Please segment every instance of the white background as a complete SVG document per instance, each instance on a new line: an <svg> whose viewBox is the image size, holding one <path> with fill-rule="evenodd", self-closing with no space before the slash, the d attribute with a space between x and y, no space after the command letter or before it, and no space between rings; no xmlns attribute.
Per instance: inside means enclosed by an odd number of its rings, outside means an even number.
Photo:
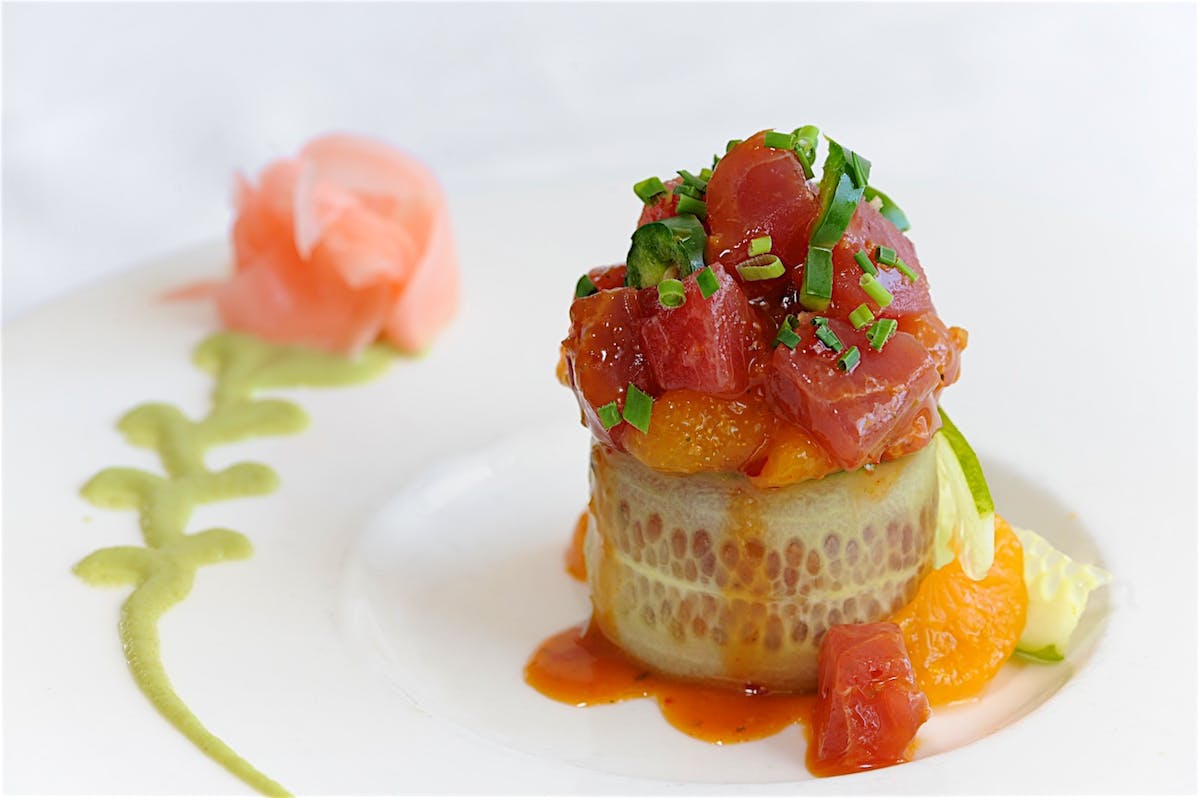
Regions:
<svg viewBox="0 0 1200 798"><path fill-rule="evenodd" d="M3 314L17 343L5 345L5 410L24 413L5 439L5 554L22 553L20 570L6 558L5 688L7 744L31 757L18 784L78 791L100 783L98 773L61 767L57 757L97 746L77 684L103 669L117 681L102 695L129 724L101 742L119 754L130 734L142 745L176 746L190 783L207 792L237 787L171 736L130 691L115 651L43 664L37 636L62 620L110 647L109 607L74 583L66 567L97 539L65 497L102 457L110 418L188 369L179 352L194 335L187 325L168 341L129 346L175 310L101 292L67 310L110 300L134 318L77 347L84 322L28 311L59 295L158 256L225 236L232 170L251 170L329 129L369 133L408 149L432 164L445 182L463 245L464 312L432 359L351 400L390 409L378 447L387 470L373 476L379 500L432 457L464 454L498 431L493 414L515 430L573 410L550 376L570 289L582 269L622 258L638 205L628 187L638 178L701 166L733 136L814 122L873 161L872 180L904 206L942 317L972 331L962 381L946 393L946 405L989 462L1007 465L1065 507L1060 528L1091 537L1116 579L1108 628L1096 659L1051 707L959 754L982 766L938 787L937 775L885 775L918 791L1195 790L1196 431L1195 10L1191 5L470 5L173 5L4 6ZM437 386L520 384L441 429L411 421L411 386L422 374L447 406L467 395ZM112 766L112 791L179 789L177 772L127 772ZM223 694L203 658L175 669L196 699ZM210 626L213 607L197 594L175 640L182 647ZM94 348L120 376L84 383ZM336 773L313 761L309 781L337 792ZM55 417L54 402L94 397L67 420ZM285 772L305 773L294 748L278 743ZM480 358L472 348L497 341L507 358ZM486 342L468 324L496 322ZM351 469L366 454L335 450ZM309 551L316 575L326 547ZM479 789L463 769L461 790ZM253 567L278 565L266 552ZM363 768L380 761L365 747Z"/></svg>
<svg viewBox="0 0 1200 798"><path fill-rule="evenodd" d="M1048 226L1060 214L1089 217L1138 237L1179 235L1190 246L1194 200L1194 10L1188 5L770 5L686 4L122 5L9 5L4 8L4 315L9 318L65 291L162 253L221 236L227 227L232 170L253 170L318 133L338 129L373 134L413 151L436 167L451 192L542 183L629 184L646 174L698 167L727 140L761 128L816 123L873 159L878 185L901 199L920 234L935 228L938 203L1015 195L1044 209ZM1020 239L998 219L981 221L980 247ZM955 267L970 269L968 254Z"/></svg>

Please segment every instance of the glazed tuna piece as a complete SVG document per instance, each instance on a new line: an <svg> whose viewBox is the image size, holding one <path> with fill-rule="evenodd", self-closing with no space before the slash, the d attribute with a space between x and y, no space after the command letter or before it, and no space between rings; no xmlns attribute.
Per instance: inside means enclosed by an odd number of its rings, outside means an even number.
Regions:
<svg viewBox="0 0 1200 798"><path fill-rule="evenodd" d="M776 347L768 374L768 396L778 414L811 432L840 468L852 470L878 460L889 440L906 432L940 383L936 365L926 349L910 333L896 332L878 353L868 345L858 346L861 360L848 374L838 365L839 354L816 337L812 314L801 314L798 326L801 342L794 348ZM860 337L850 324L839 319L829 319L828 326L846 349ZM937 428L931 425L922 440L912 440L912 451L926 444Z"/></svg>
<svg viewBox="0 0 1200 798"><path fill-rule="evenodd" d="M641 327L641 342L657 383L664 390L688 389L715 395L736 395L745 391L749 383L746 337L752 314L747 299L735 280L718 263L710 267L721 288L704 299L694 274L684 280L686 301L680 307L664 308L655 289L642 289L640 298L646 318Z"/></svg>

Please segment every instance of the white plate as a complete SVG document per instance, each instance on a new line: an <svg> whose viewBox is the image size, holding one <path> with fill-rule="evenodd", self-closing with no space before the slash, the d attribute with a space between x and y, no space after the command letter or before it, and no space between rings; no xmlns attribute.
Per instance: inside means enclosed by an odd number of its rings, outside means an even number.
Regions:
<svg viewBox="0 0 1200 798"><path fill-rule="evenodd" d="M561 553L585 496L586 433L575 425L574 401L552 378L571 283L585 265L614 259L608 229L596 241L549 235L535 251L514 222L541 214L613 216L629 205L614 194L581 192L583 207L548 211L542 197L485 198L457 207L468 290L460 318L426 359L400 362L380 381L352 389L293 392L314 421L302 436L254 441L213 450L211 464L256 458L278 469L283 487L272 496L202 506L193 525L218 524L244 531L256 545L254 559L202 569L191 597L167 615L162 626L163 657L179 692L208 726L254 764L296 792L729 792L794 793L806 778L796 729L757 743L717 748L691 740L668 727L648 701L584 710L555 704L524 685L519 666L541 638L585 617L587 595L561 571ZM1194 463L1189 449L1130 425L1121 381L1088 377L1133 357L1165 387L1138 399L1140 409L1191 430L1188 371L1170 372L1168 355L1116 339L1101 353L1082 347L1052 363L1031 353L999 303L973 303L963 282L943 292L928 258L943 315L973 329L964 382L947 393L947 405L985 458L1002 512L1078 555L1106 564L1118 581L1093 609L1069 664L1008 669L982 702L938 714L922 734L921 758L906 766L820 782L821 792L1017 792L1193 789L1195 781ZM71 564L100 546L138 542L133 515L94 509L77 496L81 482L105 465L154 465L148 453L126 447L112 425L124 410L149 399L169 400L194 413L204 409L208 379L189 365L190 350L216 323L209 307L158 301L163 290L222 270L223 250L215 247L135 271L26 317L6 329L4 348L4 788L9 792L242 793L243 786L196 751L158 717L128 678L115 632L116 610L125 593L90 589L69 574ZM1050 271L1047 291L1093 290ZM931 250L958 247L953 219ZM1042 333L1069 335L1048 317Z"/></svg>

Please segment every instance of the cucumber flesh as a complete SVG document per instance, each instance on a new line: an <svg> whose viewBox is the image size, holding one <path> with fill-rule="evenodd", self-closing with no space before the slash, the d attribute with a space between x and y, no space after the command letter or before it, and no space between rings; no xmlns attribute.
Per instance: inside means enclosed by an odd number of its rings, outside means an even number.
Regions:
<svg viewBox="0 0 1200 798"><path fill-rule="evenodd" d="M1076 562L1034 532L1013 526L1013 530L1023 546L1024 574L1028 595L1026 623L1016 650L1034 659L1056 661L1064 658L1071 638L1085 609L1091 592L1111 581L1111 574L1095 566Z"/></svg>
<svg viewBox="0 0 1200 798"><path fill-rule="evenodd" d="M934 437L937 459L939 502L937 530L935 536L934 568L942 568L957 557L967 577L978 581L986 576L994 559L995 545L995 514L981 469L972 451L965 466L960 453L963 449L954 446L945 426ZM986 494L985 501L980 500L979 485ZM954 430L964 445L966 441ZM981 512L981 505L989 508Z"/></svg>

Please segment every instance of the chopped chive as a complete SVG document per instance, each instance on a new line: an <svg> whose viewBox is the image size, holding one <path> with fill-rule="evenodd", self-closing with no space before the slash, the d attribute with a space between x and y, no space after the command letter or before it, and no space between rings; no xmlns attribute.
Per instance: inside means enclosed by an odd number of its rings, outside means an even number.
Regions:
<svg viewBox="0 0 1200 798"><path fill-rule="evenodd" d="M657 286L657 290L660 304L666 308L674 308L683 305L686 300L686 296L683 284L679 279L667 278L659 282Z"/></svg>
<svg viewBox="0 0 1200 798"><path fill-rule="evenodd" d="M877 351L880 351L896 330L898 326L898 322L894 319L885 319L878 319L867 332L868 341L871 347Z"/></svg>
<svg viewBox="0 0 1200 798"><path fill-rule="evenodd" d="M837 365L839 369L847 373L851 373L858 365L860 360L860 354L857 346L853 346L843 354L837 361Z"/></svg>
<svg viewBox="0 0 1200 798"><path fill-rule="evenodd" d="M866 188L871 166L870 162L866 159L851 150L848 154L848 173L852 179L855 188L862 189Z"/></svg>
<svg viewBox="0 0 1200 798"><path fill-rule="evenodd" d="M770 235L757 237L752 239L749 246L748 254L752 257L770 252L772 245L772 240Z"/></svg>
<svg viewBox="0 0 1200 798"><path fill-rule="evenodd" d="M874 264L870 261L869 257L865 251L859 250L854 257L863 272L872 275L877 275L878 271Z"/></svg>
<svg viewBox="0 0 1200 798"><path fill-rule="evenodd" d="M778 257L768 253L764 253L737 264L736 269L745 281L758 281L774 279L782 276L785 272L785 268Z"/></svg>
<svg viewBox="0 0 1200 798"><path fill-rule="evenodd" d="M886 307L892 302L893 298L892 294L872 275L864 274L860 279L860 285L870 298L875 301L881 310Z"/></svg>
<svg viewBox="0 0 1200 798"><path fill-rule="evenodd" d="M707 180L701 178L694 175L686 170L678 170L677 173L683 180L685 184L689 185L701 191L705 190L707 186Z"/></svg>
<svg viewBox="0 0 1200 798"><path fill-rule="evenodd" d="M730 152L733 148L742 143L743 139L732 139L727 142L726 149L726 153Z"/></svg>
<svg viewBox="0 0 1200 798"><path fill-rule="evenodd" d="M714 170L719 162L720 162L721 156L714 153L712 161L712 167ZM703 176L703 171L701 172L702 176Z"/></svg>
<svg viewBox="0 0 1200 798"><path fill-rule="evenodd" d="M707 210L705 203L693 197L684 194L680 196L677 207L677 212L681 214L687 213L692 214L701 219L706 218Z"/></svg>
<svg viewBox="0 0 1200 798"><path fill-rule="evenodd" d="M704 299L708 299L719 290L720 286L716 277L710 267L706 266L696 274L696 281L699 288Z"/></svg>
<svg viewBox="0 0 1200 798"><path fill-rule="evenodd" d="M904 213L891 198L871 186L867 186L864 195L869 202L878 198L881 202L880 212L882 216L892 222L901 233L908 230L912 227Z"/></svg>
<svg viewBox="0 0 1200 798"><path fill-rule="evenodd" d="M686 183L680 183L673 188L672 195L688 196L698 200L702 199L704 191Z"/></svg>
<svg viewBox="0 0 1200 798"><path fill-rule="evenodd" d="M613 401L596 409L600 421L606 430L610 429L620 423L622 417L616 401Z"/></svg>
<svg viewBox="0 0 1200 798"><path fill-rule="evenodd" d="M816 326L815 333L816 337L826 346L836 353L842 351L843 345L836 333L826 324Z"/></svg>
<svg viewBox="0 0 1200 798"><path fill-rule="evenodd" d="M801 341L800 336L796 333L794 328L798 321L795 315L788 314L784 319L775 338L775 345L782 344L790 349L794 349Z"/></svg>
<svg viewBox="0 0 1200 798"><path fill-rule="evenodd" d="M861 329L872 322L874 320L874 316L867 305L863 302L849 314L849 320L856 330Z"/></svg>
<svg viewBox="0 0 1200 798"><path fill-rule="evenodd" d="M803 268L800 304L807 310L819 311L828 308L832 294L833 275L832 250L811 245Z"/></svg>
<svg viewBox="0 0 1200 798"><path fill-rule="evenodd" d="M917 273L902 260L897 257L895 264L896 269L902 273L910 282L915 282L919 279Z"/></svg>
<svg viewBox="0 0 1200 798"><path fill-rule="evenodd" d="M815 327L828 324L828 318L823 316L814 316L810 319L810 323Z"/></svg>
<svg viewBox="0 0 1200 798"><path fill-rule="evenodd" d="M711 168L705 167L700 170L699 174L699 178L707 183L707 181L711 180L713 172Z"/></svg>
<svg viewBox="0 0 1200 798"><path fill-rule="evenodd" d="M645 204L649 204L655 200L658 196L666 193L666 188L662 181L657 177L651 177L636 183L633 188L634 192Z"/></svg>
<svg viewBox="0 0 1200 798"><path fill-rule="evenodd" d="M819 129L811 124L792 131L795 142L793 148L801 162L806 179L811 179L814 175L813 166L815 162L819 133Z"/></svg>
<svg viewBox="0 0 1200 798"><path fill-rule="evenodd" d="M889 247L880 246L876 248L876 259L882 264L890 266L895 266L897 259L897 254L895 250Z"/></svg>
<svg viewBox="0 0 1200 798"><path fill-rule="evenodd" d="M850 222L865 191L865 182L859 184L860 178L864 180L869 173L870 165L866 159L845 148L826 136L828 148L819 189L819 198L821 211L810 235L810 245L832 249L842 237Z"/></svg>
<svg viewBox="0 0 1200 798"><path fill-rule="evenodd" d="M764 134L764 145L770 148L779 149L792 149L796 142L795 138L792 134L769 131Z"/></svg>
<svg viewBox="0 0 1200 798"><path fill-rule="evenodd" d="M584 274L577 282L575 289L575 298L583 298L598 292L598 288L591 279L588 274Z"/></svg>
<svg viewBox="0 0 1200 798"><path fill-rule="evenodd" d="M654 399L642 391L634 383L629 383L624 407L622 415L624 419L637 429L644 433L648 432L650 424Z"/></svg>

